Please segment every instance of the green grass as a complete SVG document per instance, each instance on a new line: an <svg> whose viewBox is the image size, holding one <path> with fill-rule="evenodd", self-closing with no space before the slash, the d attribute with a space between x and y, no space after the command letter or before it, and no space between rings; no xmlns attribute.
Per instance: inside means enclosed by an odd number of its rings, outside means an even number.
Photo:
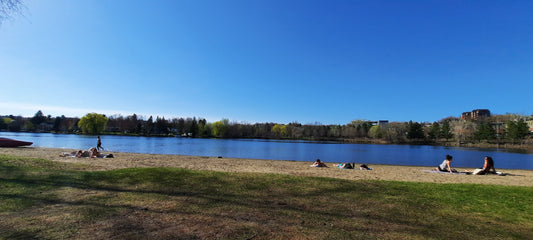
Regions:
<svg viewBox="0 0 533 240"><path fill-rule="evenodd" d="M442 184L380 181L352 181L326 178L306 177L272 174L228 173L167 168L124 169L109 171L88 171L89 166L52 162L47 160L0 156L0 239L238 239L530 239L533 234L533 187L523 187L464 184Z"/></svg>

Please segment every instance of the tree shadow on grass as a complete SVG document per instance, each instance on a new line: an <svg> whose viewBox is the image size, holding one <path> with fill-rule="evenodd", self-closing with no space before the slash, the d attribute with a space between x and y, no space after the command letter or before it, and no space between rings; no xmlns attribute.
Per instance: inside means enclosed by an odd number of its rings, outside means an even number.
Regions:
<svg viewBox="0 0 533 240"><path fill-rule="evenodd" d="M94 226L99 231L95 238L154 238L158 234L165 233L167 237L188 236L187 239L229 238L233 235L252 236L256 239L305 237L318 238L344 237L361 238L392 238L396 236L416 236L422 238L444 239L456 236L455 232L469 233L470 228L477 228L479 232L493 232L489 227L478 229L466 213L452 213L442 214L433 210L443 206L437 202L416 200L425 197L415 193L409 198L401 197L410 187L394 184L372 181L354 181L319 178L291 177L281 175L235 174L160 168L129 169L100 172L56 171L34 171L21 167L0 165L0 183L15 187L24 187L24 192L10 193L0 189L0 199L29 201L34 203L24 209L59 205L66 210L75 209L83 214L83 223L74 227ZM81 192L94 190L102 195L97 198L82 198L78 200L69 200L51 193L65 187ZM13 226L9 229L3 226L5 237L10 238L19 236L44 238L38 226L34 232ZM157 199L174 202L173 206L166 208L159 207ZM449 233L446 222L451 221L461 228ZM120 200L118 196L125 196L142 200ZM415 208L410 204L419 204Z"/></svg>

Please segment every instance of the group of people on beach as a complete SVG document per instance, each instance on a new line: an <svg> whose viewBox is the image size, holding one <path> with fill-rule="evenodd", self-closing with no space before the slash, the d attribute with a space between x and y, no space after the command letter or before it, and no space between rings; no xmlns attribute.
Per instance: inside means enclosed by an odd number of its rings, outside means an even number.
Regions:
<svg viewBox="0 0 533 240"><path fill-rule="evenodd" d="M345 169L353 169L355 168L355 164L347 163L340 163L338 166L338 168ZM310 166L313 167L326 167L328 166L319 159L318 159ZM373 170L366 165L366 164L361 164L359 167L360 170Z"/></svg>
<svg viewBox="0 0 533 240"><path fill-rule="evenodd" d="M472 171L470 170L466 170L464 171L468 174L478 175L493 174L497 174L497 172L494 166L494 161L491 156L486 156L484 159L484 164L482 168L479 168ZM458 171L456 170L451 167L451 163L453 159L454 158L450 155L446 155L444 161L434 169L437 171L455 173Z"/></svg>
<svg viewBox="0 0 533 240"><path fill-rule="evenodd" d="M104 154L100 152L100 149L103 150L102 144L100 136L98 136L97 139L97 145L96 147L92 147L88 150L79 150L74 152L68 153L64 153L59 156L64 157L70 156L80 158L84 157L91 158L114 158L113 154Z"/></svg>
<svg viewBox="0 0 533 240"><path fill-rule="evenodd" d="M473 170L465 170L465 173L470 174L476 175L495 174L500 173L496 171L493 158L487 155L484 159L484 163L483 167ZM455 173L459 172L450 166L453 159L452 155L446 155L444 161L439 165L435 169L435 171ZM355 164L346 163L342 163L337 166L342 169L355 169ZM319 159L317 159L310 167L326 167L328 166ZM360 170L372 170L365 164L361 164L359 167Z"/></svg>

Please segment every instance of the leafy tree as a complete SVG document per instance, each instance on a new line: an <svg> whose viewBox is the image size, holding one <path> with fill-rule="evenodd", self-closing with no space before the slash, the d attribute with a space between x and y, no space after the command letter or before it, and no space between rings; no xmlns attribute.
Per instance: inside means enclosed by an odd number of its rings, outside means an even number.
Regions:
<svg viewBox="0 0 533 240"><path fill-rule="evenodd" d="M90 113L81 118L77 125L81 129L83 133L88 134L99 134L105 130L108 119L105 115L94 113Z"/></svg>
<svg viewBox="0 0 533 240"><path fill-rule="evenodd" d="M35 130L35 128L34 124L30 121L25 121L22 127L22 129L27 131L30 130Z"/></svg>
<svg viewBox="0 0 533 240"><path fill-rule="evenodd" d="M387 124L382 127L380 127L383 134L386 139L392 143L403 143L406 141L407 123L403 122L392 122L388 124Z"/></svg>
<svg viewBox="0 0 533 240"><path fill-rule="evenodd" d="M407 138L410 139L422 139L425 137L422 125L420 123L411 121L408 123L408 127Z"/></svg>
<svg viewBox="0 0 533 240"><path fill-rule="evenodd" d="M276 135L279 137L284 137L288 136L287 126L285 125L277 124L273 126L271 131Z"/></svg>
<svg viewBox="0 0 533 240"><path fill-rule="evenodd" d="M368 136L368 132L372 126L372 124L370 121L366 120L353 120L352 122L347 125L353 127L356 129L356 136L353 137L366 137Z"/></svg>
<svg viewBox="0 0 533 240"><path fill-rule="evenodd" d="M221 120L213 123L212 133L214 137L224 137L229 127L229 120L227 119L223 119Z"/></svg>
<svg viewBox="0 0 533 240"><path fill-rule="evenodd" d="M520 121L509 121L507 122L506 131L506 136L508 139L515 140L520 140L525 138L529 133L529 128L527 124L527 123L522 120L518 120Z"/></svg>
<svg viewBox="0 0 533 240"><path fill-rule="evenodd" d="M210 137L211 135L211 131L212 125L208 123L207 122L205 119L200 119L198 122L198 133L199 137Z"/></svg>
<svg viewBox="0 0 533 240"><path fill-rule="evenodd" d="M383 134L380 127L376 125L369 128L368 134L370 138L374 138L377 139L382 138Z"/></svg>

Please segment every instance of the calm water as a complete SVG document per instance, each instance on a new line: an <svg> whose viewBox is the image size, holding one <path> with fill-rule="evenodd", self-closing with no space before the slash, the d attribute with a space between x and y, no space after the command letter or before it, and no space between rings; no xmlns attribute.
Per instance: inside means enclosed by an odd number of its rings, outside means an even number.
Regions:
<svg viewBox="0 0 533 240"><path fill-rule="evenodd" d="M389 145L355 144L343 144L331 142L289 141L263 140L243 140L176 138L146 137L111 136L103 135L102 140L104 151L187 155L204 156L215 156L258 159L313 161L318 158L326 162L349 162L373 164L413 165L424 166L435 166L441 163L447 153L454 156L453 167L477 168L482 166L484 156L492 156L495 161L496 168L515 169L533 169L533 154L526 154L514 153L496 149L482 149L447 147L431 146ZM33 142L32 146L39 147L77 149L87 149L96 145L96 136L83 136L68 134L25 133L0 132L0 137L4 137Z"/></svg>

